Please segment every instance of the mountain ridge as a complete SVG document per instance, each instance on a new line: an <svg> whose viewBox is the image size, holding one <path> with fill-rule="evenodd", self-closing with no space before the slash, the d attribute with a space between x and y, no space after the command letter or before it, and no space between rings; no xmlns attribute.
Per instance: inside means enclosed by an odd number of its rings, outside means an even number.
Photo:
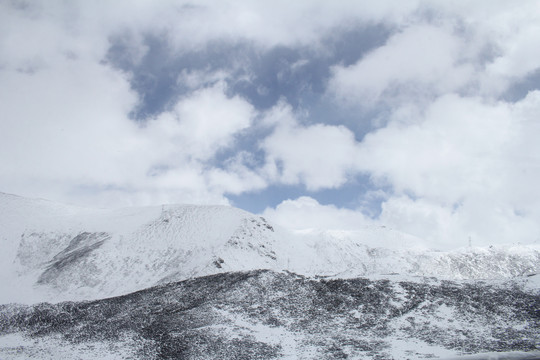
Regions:
<svg viewBox="0 0 540 360"><path fill-rule="evenodd" d="M438 251L419 246L416 237L383 228L370 228L352 232L314 230L295 232L276 226L263 217L227 206L172 205L111 210L79 208L46 201L0 195L0 287L0 358L16 359L195 359L373 359L457 358L471 353L478 359L536 359L540 354L540 250L534 245L475 247Z"/></svg>
<svg viewBox="0 0 540 360"><path fill-rule="evenodd" d="M464 248L445 252L432 250L417 246L417 238L385 228L371 228L356 232L316 231L292 232L269 222L264 218L239 209L220 205L168 205L110 210L81 208L45 201L0 194L0 238L2 245L0 282L6 290L0 298L0 303L95 299L125 294L159 284L219 273L263 269L278 271L286 270L312 277L329 277L350 278L398 273L406 277L434 276L451 279L506 279L540 272L540 248L536 246L494 246L490 248Z"/></svg>

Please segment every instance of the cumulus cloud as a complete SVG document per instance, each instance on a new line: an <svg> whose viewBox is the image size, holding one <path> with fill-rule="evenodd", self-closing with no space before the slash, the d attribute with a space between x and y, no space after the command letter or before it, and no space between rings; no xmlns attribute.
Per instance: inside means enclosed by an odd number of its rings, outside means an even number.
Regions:
<svg viewBox="0 0 540 360"><path fill-rule="evenodd" d="M524 1L519 8L504 2L477 2L472 4L430 2L426 1L416 10L436 13L431 21L421 17L411 16L408 22L401 24L401 30L393 35L385 45L374 50L351 66L335 66L328 91L340 101L351 104L372 105L378 101L391 102L417 102L424 97L431 99L435 96L450 92L473 93L484 96L498 97L513 83L539 69L540 65L538 47L534 45L540 19L539 4L533 1Z"/></svg>
<svg viewBox="0 0 540 360"><path fill-rule="evenodd" d="M234 40L243 39L251 41L264 48L278 46L293 46L318 43L323 35L340 27L353 26L359 22L378 22L393 23L402 20L417 9L419 0L404 0L397 3L387 0L379 1L375 4L370 1L341 1L337 3L329 3L325 1L300 0L293 3L283 0L271 2L243 0L239 1L219 1L202 0L195 3L188 1L164 1L154 5L145 1L128 2L129 6L124 2L107 6L110 15L105 17L108 25L111 21L119 22L126 28L144 28L159 32L166 31L177 50L197 47L214 40ZM90 5L84 5L84 13L95 8ZM130 16L126 17L126 11Z"/></svg>
<svg viewBox="0 0 540 360"><path fill-rule="evenodd" d="M288 108L279 105L271 111L270 115L277 123L273 132L262 141L261 148L265 151L266 157L265 169L269 176L285 184L303 184L310 190L317 190L323 188L333 188L341 186L347 181L347 177L354 169L357 146L353 132L343 126L335 126L320 124L301 126Z"/></svg>
<svg viewBox="0 0 540 360"><path fill-rule="evenodd" d="M538 223L540 202L534 195L540 175L540 149L534 140L540 136L540 126L535 119L540 107L540 92L533 92L515 105L504 102L486 102L479 98L465 98L454 95L443 96L432 103L422 118L402 122L396 121L369 135L359 144L357 170L371 174L374 181L389 184L394 192L383 201L380 215L373 219L376 223L393 227L420 237L437 247L467 246L469 239L477 246L503 242L534 242L539 240L540 227ZM295 217L290 214L293 209L318 219L326 213L311 201L307 209L303 198L298 205L293 201L284 202L275 209L265 211L270 216L288 225ZM333 209L337 218L341 212L362 218L362 210Z"/></svg>
<svg viewBox="0 0 540 360"><path fill-rule="evenodd" d="M275 132L265 139L263 146L280 181L304 184L312 190L341 185L346 179L347 174L370 174L373 183L387 185L393 190L383 198L380 214L368 218L366 209L349 210L332 207L332 213L313 199L304 198L285 201L273 209L266 209L265 214L288 226L311 226L318 223L335 226L337 221L344 218L365 219L405 231L428 240L430 244L442 247L467 245L469 239L478 245L505 242L533 242L538 240L540 228L537 224L540 202L533 196L540 173L540 150L534 139L540 136L538 122L533 119L540 109L540 92L531 92L526 98L516 103L489 100L479 97L465 97L453 94L443 95L432 102L422 111L398 111L386 126L366 135L361 142L356 142L350 130L338 127L315 125L301 126L287 110L279 114L287 120L279 121ZM360 228L366 221L340 221L342 227L352 228L356 223ZM321 221L327 215L334 220ZM312 223L302 217L314 219Z"/></svg>
<svg viewBox="0 0 540 360"><path fill-rule="evenodd" d="M485 72L480 75L479 83L481 87L481 91L489 94L498 91L503 92L514 83L523 79L540 68L540 52L535 44L536 39L536 35L540 30L540 16L536 15L535 20L524 21L521 25L514 24L511 37L509 33L499 34L503 39L497 39L497 48L499 55L486 65ZM540 9L538 9L532 14L538 14Z"/></svg>
<svg viewBox="0 0 540 360"><path fill-rule="evenodd" d="M0 79L4 85L1 90L3 117L0 126L3 170L4 176L15 175L20 178L13 181L30 181L36 174L51 181L58 177L71 180L85 178L116 178L121 170L109 165L116 163L130 163L129 159L124 158L126 150L136 145L132 139L137 131L136 125L125 120L125 114L135 102L135 96L130 92L128 84L122 76L100 65L78 61L74 63L67 61L56 67L51 67L29 74L18 72L0 72ZM111 160L105 163L97 160L108 157Z"/></svg>
<svg viewBox="0 0 540 360"><path fill-rule="evenodd" d="M423 117L411 120L412 123L394 121L387 126L366 136L361 146L361 167L377 178L383 178L391 182L397 192L408 190L420 196L427 196L445 202L457 201L461 198L485 190L498 188L499 177L494 176L498 169L497 162L501 157L507 142L512 140L512 131L513 119L507 104L485 104L481 99L465 98L454 95L445 95L434 102L426 109Z"/></svg>
<svg viewBox="0 0 540 360"><path fill-rule="evenodd" d="M467 56L477 56L490 49L491 54L485 54L485 67L478 70L485 70L492 77L506 76L511 77L521 77L539 68L539 49L534 44L535 35L538 31L540 16L540 4L533 0L520 1L519 6L505 1L480 1L472 3L445 3L437 2L434 7L438 9L439 14L444 14L448 18L452 18L466 30L465 38L469 42Z"/></svg>
<svg viewBox="0 0 540 360"><path fill-rule="evenodd" d="M536 146L529 141L531 134L537 134L538 128L531 120L538 108L539 92L534 92L516 105L503 102L490 103L477 98L464 98L454 95L443 96L432 103L418 123L408 124L393 122L386 127L366 136L361 146L361 167L375 177L379 177L391 182L397 192L410 191L419 196L426 197L447 204L457 203L462 199L485 194L496 197L510 199L515 191L515 174L534 173L533 177L540 174L536 173L537 165L540 160L536 155ZM530 182L521 184L520 189L524 186L533 192L534 183L531 177L527 176Z"/></svg>
<svg viewBox="0 0 540 360"><path fill-rule="evenodd" d="M311 197L304 196L294 200L289 199L282 202L275 208L267 208L263 213L264 216L290 229L300 230L309 229L334 230L356 230L373 223L372 220L365 216L359 211L347 209L339 208L333 205L323 205Z"/></svg>
<svg viewBox="0 0 540 360"><path fill-rule="evenodd" d="M506 93L540 69L540 51L536 43L540 20L539 2L524 0L517 4L504 1L451 2L429 1L295 1L219 1L128 1L68 2L54 1L0 1L0 191L88 204L113 206L170 202L227 203L229 194L254 194L274 186L290 186L305 191L305 195L264 212L297 227L353 228L366 222L384 223L440 244L457 244L471 237L473 242L536 241L539 231L540 203L533 194L540 175L539 138L540 95L536 90L512 103ZM308 90L310 71L319 71L316 77L320 92L298 97L297 104L281 102L269 110L242 96L238 88L247 81L259 95L286 96L286 85L299 79ZM346 31L364 26L381 27L384 44L364 52L361 38L339 39ZM164 107L133 120L130 116L148 101L136 86L156 86L153 96L164 96ZM323 190L342 191L357 201L357 210L343 209L343 202L325 206L315 200ZM224 60L199 54L215 47L238 52ZM111 51L122 38L121 60L138 67L112 65ZM265 57L258 68L243 69L244 57ZM153 48L150 39L159 40L163 56L146 57ZM339 40L348 45L330 61L326 54L334 51ZM182 86L182 93L159 87L159 76L171 87ZM357 187L351 186L360 177L372 180ZM286 58L282 67L265 64ZM332 112L336 107L349 109L335 116ZM184 55L190 61L174 62Z"/></svg>
<svg viewBox="0 0 540 360"><path fill-rule="evenodd" d="M219 151L233 145L237 133L250 126L255 112L252 106L238 97L226 97L223 84L197 91L179 101L172 110L145 124L137 124L127 116L138 100L130 88L127 76L101 64L82 59L64 59L29 73L17 70L0 72L0 78L4 85L1 90L3 119L0 123L0 150L2 189L23 195L47 197L59 200L110 206L164 202L226 203L223 193L231 187L226 184L232 182L224 176L221 181L206 174L208 161Z"/></svg>
<svg viewBox="0 0 540 360"><path fill-rule="evenodd" d="M538 234L539 229L535 216L524 216L515 212L505 204L501 204L499 199L487 198L481 199L468 199L457 206L447 206L423 198L413 199L404 195L393 197L382 204L383 210L378 221L424 239L431 246L442 249L468 246L469 242L474 246L485 246L503 243L532 243L539 241Z"/></svg>
<svg viewBox="0 0 540 360"><path fill-rule="evenodd" d="M172 111L161 114L154 122L160 127L164 123L168 124L167 128L162 132L161 137L170 137L172 141L176 142L179 150L196 159L205 160L213 156L218 150L230 146L234 139L234 135L250 126L255 113L254 108L244 100L238 97L227 97L224 93L226 89L225 84L219 83L211 87L202 89L194 92L187 97L182 99L177 103ZM153 127L152 121L149 127Z"/></svg>
<svg viewBox="0 0 540 360"><path fill-rule="evenodd" d="M234 194L240 194L249 191L257 190L265 188L268 184L267 179L243 164L242 162L235 161L227 165L226 169L216 168L210 169L208 172L208 182L210 187L215 189L221 193Z"/></svg>
<svg viewBox="0 0 540 360"><path fill-rule="evenodd" d="M211 159L219 152L234 146L236 134L250 126L256 113L251 105L237 96L229 96L220 76L212 76L212 81L195 83L192 75L193 91L177 101L171 110L143 123L136 123L128 116L140 100L130 86L130 75L109 67L103 60L108 50L110 36L132 29L136 40L141 32L150 31L149 19L172 7L170 3L150 7L144 2L127 7L116 4L107 6L104 14L86 3L44 2L1 4L0 66L2 119L0 125L1 191L94 205L109 206L171 202L227 203L223 192L262 187L260 178L246 171L239 173L240 165L229 165L215 169ZM140 58L140 54L130 52L127 56ZM137 15L133 17L125 16L124 10Z"/></svg>
<svg viewBox="0 0 540 360"><path fill-rule="evenodd" d="M349 102L357 102L369 104L379 101L382 96L398 97L406 95L411 96L439 94L458 90L470 81L473 69L471 65L459 61L462 53L463 44L458 37L454 35L451 28L422 24L408 27L401 32L396 34L383 46L376 49L355 64L347 67L339 66L335 67L330 89L339 99L343 99Z"/></svg>

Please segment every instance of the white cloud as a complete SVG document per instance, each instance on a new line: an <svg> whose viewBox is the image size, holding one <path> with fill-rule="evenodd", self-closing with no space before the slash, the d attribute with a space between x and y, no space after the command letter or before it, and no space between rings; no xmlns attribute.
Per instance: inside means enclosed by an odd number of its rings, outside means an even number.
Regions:
<svg viewBox="0 0 540 360"><path fill-rule="evenodd" d="M539 158L528 151L532 145L529 137L539 130L530 120L537 102L538 93L532 93L526 99L516 105L504 103L487 103L478 98L464 98L453 95L444 96L436 100L425 112L425 116L412 124L393 122L386 127L367 135L361 145L361 168L377 177L383 177L390 181L398 191L412 191L418 196L424 196L448 203L455 202L464 197L482 192L495 193L506 193L513 190L504 188L512 184L505 182L506 174L518 173L517 164L525 164L534 169Z"/></svg>
<svg viewBox="0 0 540 360"><path fill-rule="evenodd" d="M208 171L209 186L216 189L221 193L235 194L237 195L249 191L264 189L268 184L266 179L256 172L241 164L236 164L225 169L214 168Z"/></svg>
<svg viewBox="0 0 540 360"><path fill-rule="evenodd" d="M264 216L287 228L299 230L308 229L337 230L356 230L368 225L373 224L371 220L363 215L360 211L338 208L333 205L323 205L310 197L304 196L294 200L286 200L279 204L275 209L271 208L267 208L263 213Z"/></svg>
<svg viewBox="0 0 540 360"><path fill-rule="evenodd" d="M431 5L447 18L453 18L467 29L467 39L470 43L469 52L473 53L485 50L486 45L493 47L495 57L487 65L487 71L492 76L502 75L513 77L520 77L539 67L540 50L535 45L536 35L539 31L540 11L540 2L533 0L522 0L519 4L501 0L495 1L455 2L441 2L435 1Z"/></svg>
<svg viewBox="0 0 540 360"><path fill-rule="evenodd" d="M230 178L217 179L211 165L204 164L219 151L233 145L237 133L250 126L255 112L251 105L237 97L227 97L222 83L199 91L179 101L170 113L166 113L142 126L129 119L128 115L138 99L130 89L127 77L104 65L82 58L76 59L64 58L30 73L20 72L15 69L0 71L0 80L4 86L0 90L2 117L0 124L0 187L3 191L64 201L103 206L114 206L168 202L226 203L223 192L262 186L256 178L253 186L248 175L236 178L237 183L245 180L246 185L232 184Z"/></svg>
<svg viewBox="0 0 540 360"><path fill-rule="evenodd" d="M172 111L160 115L156 121L158 125L162 122L173 124L160 136L168 136L177 143L177 148L190 156L200 160L206 160L215 155L216 151L226 148L232 144L235 134L249 127L256 113L251 105L237 96L230 98L225 95L226 86L222 83L218 83L212 87L199 90L180 100Z"/></svg>
<svg viewBox="0 0 540 360"><path fill-rule="evenodd" d="M535 196L540 175L540 130L537 115L540 111L540 92L531 92L526 98L515 104L449 95L440 97L421 113L405 111L385 127L367 135L360 144L354 144L352 154L356 162L352 167L355 171L370 174L375 183L384 183L393 190L383 195L381 214L371 222L392 227L427 240L433 247L446 248L467 245L470 238L473 245L486 245L500 243L530 243L540 240L540 200ZM284 201L274 209L266 209L264 214L280 223L294 228L311 227L341 227L349 229L360 228L366 223L365 209L350 210L321 205L311 198Z"/></svg>
<svg viewBox="0 0 540 360"><path fill-rule="evenodd" d="M501 158L507 142L512 140L513 121L507 104L487 104L478 99L463 98L453 95L447 95L436 100L425 112L424 117L416 119L416 123L391 122L386 128L367 134L361 146L360 167L374 176L388 179L398 191L412 191L419 196L428 196L444 202L458 201L461 197L488 189L497 189L499 177L490 176L498 170L496 162Z"/></svg>
<svg viewBox="0 0 540 360"><path fill-rule="evenodd" d="M422 238L436 248L443 249L468 246L469 240L473 246L487 246L493 244L508 243L531 243L539 240L538 234L540 230L535 217L516 214L511 208L494 198L467 198L458 206L447 206L421 198L414 200L406 196L396 196L383 203L382 213L378 220L381 223Z"/></svg>
<svg viewBox="0 0 540 360"><path fill-rule="evenodd" d="M125 115L133 105L136 99L127 82L121 75L105 67L83 61L72 62L67 60L55 67L50 67L31 74L16 72L0 72L0 78L4 86L0 89L2 101L1 141L3 170L9 173L16 173L22 178L30 179L34 173L44 177L57 176L67 179L77 179L91 177L115 179L122 170L110 165L116 162L125 165L125 152L135 145L131 140L137 131L136 125L126 119ZM96 160L107 157L110 160L104 163Z"/></svg>
<svg viewBox="0 0 540 360"><path fill-rule="evenodd" d="M497 76L515 77L520 78L540 68L540 50L537 45L538 41L538 34L540 31L540 16L537 16L534 22L526 22L525 25L519 28L505 41L500 44L501 56L496 57L494 61L487 66L487 72L493 76Z"/></svg>
<svg viewBox="0 0 540 360"><path fill-rule="evenodd" d="M463 98L453 95L441 97L427 109L423 118L412 124L393 122L386 127L368 135L361 144L360 159L361 169L389 183L396 192L396 196L384 202L380 220L393 226L439 243L451 243L453 239L462 239L472 235L479 242L521 241L528 242L536 240L538 232L537 220L540 213L540 201L533 196L540 176L540 149L534 139L540 137L540 128L533 119L540 109L540 92L535 92L515 105L502 102L490 103L477 98ZM417 199L413 201L403 194L413 194Z"/></svg>
<svg viewBox="0 0 540 360"><path fill-rule="evenodd" d="M340 101L370 105L377 101L394 102L419 102L424 97L429 98L451 92L469 93L496 98L506 91L510 86L540 68L540 50L536 43L540 20L540 5L535 1L523 1L518 5L502 1L452 2L424 1L417 9L416 17L410 14L406 21L395 23L400 30L391 37L384 46L377 48L351 66L336 66L330 84L329 92ZM432 15L424 17L420 15L423 11Z"/></svg>
<svg viewBox="0 0 540 360"><path fill-rule="evenodd" d="M152 5L129 11L137 11L136 19L140 18L140 12L147 12L146 18L153 18L152 26L167 30L171 37L171 42L179 49L199 46L209 41L218 39L229 40L245 39L253 42L262 47L270 47L278 45L293 46L304 44L317 44L322 35L339 27L355 26L359 21L374 22L392 22L399 21L415 10L419 0L405 0L398 3L391 1L380 1L375 4L370 1L343 1L331 3L324 1L302 0L293 2L282 0L272 2L243 0L239 1L216 1L203 0L194 4L188 1L173 2L173 6L166 2L160 6Z"/></svg>
<svg viewBox="0 0 540 360"><path fill-rule="evenodd" d="M261 186L259 180L253 180L246 174L233 181L225 176L220 180L209 162L218 151L233 146L236 134L251 125L255 111L244 99L225 96L226 89L216 76L212 86L195 91L179 101L171 112L162 114L144 126L127 118L137 101L137 96L130 88L128 75L115 71L102 62L110 45L110 37L131 29L135 40L142 33L151 29L151 17L170 10L173 4L125 3L103 3L100 8L85 2L64 3L51 1L23 4L18 8L5 3L0 4L0 80L3 85L0 91L0 107L2 112L0 122L0 190L31 196L39 196L57 200L103 206L114 206L168 202L225 203L223 192ZM245 179L246 185L238 184Z"/></svg>
<svg viewBox="0 0 540 360"><path fill-rule="evenodd" d="M273 109L270 117L278 122L273 133L262 141L261 148L266 152L266 171L269 176L285 184L305 184L309 190L317 190L323 188L334 188L343 185L347 180L348 175L354 170L357 145L353 133L344 126L333 126L320 124L305 126L299 125L290 110L284 109L282 105L278 105L277 109Z"/></svg>
<svg viewBox="0 0 540 360"><path fill-rule="evenodd" d="M540 68L540 49L536 44L540 21L539 2L523 0L518 4L505 1L450 2L430 1L342 1L338 2L318 1L199 1L194 5L187 1L43 1L0 3L0 191L108 206L170 202L226 202L225 193L239 194L274 184L304 185L310 190L340 187L359 173L370 175L376 184L387 184L380 221L444 245L472 237L474 242L533 240L539 232L540 202L535 194L540 172L540 127L537 120L540 109L540 95L535 91L516 104L499 101L499 95ZM125 35L132 40L127 56L136 62L149 50L141 39L147 34L165 38L171 55L200 49L217 40L243 41L265 49L278 45L301 46L322 50L320 40L341 29L382 23L396 31L383 46L374 50L352 65L335 67L329 92L356 105L387 100L389 114L360 143L349 128L334 122L314 125L282 103L266 114L259 114L244 98L228 96L223 83L230 74L184 71L178 80L192 90L171 109L142 125L127 117L139 99L130 88L129 76L103 63L112 40ZM320 204L309 198L300 198L266 211L289 222L294 215L303 226L351 228L365 220L363 213ZM264 138L252 139L264 153L266 163L259 168L242 151L216 167L212 161L226 150L237 153L237 138L258 125L271 133Z"/></svg>
<svg viewBox="0 0 540 360"><path fill-rule="evenodd" d="M304 44L317 44L321 37L339 27L355 26L360 22L376 23L381 22L393 23L401 21L417 9L419 0L404 0L397 3L387 0L377 2L345 0L335 4L324 1L302 0L293 2L281 0L272 2L244 0L236 1L221 1L199 0L195 2L187 0L165 0L157 2L142 0L120 0L112 2L104 0L87 1L36 0L31 2L5 2L0 5L0 36L12 55L25 53L42 54L42 58L49 58L60 49L93 56L99 61L109 45L109 37L129 33L132 37L134 51L140 46L139 53L143 53L147 50L140 41L140 34L152 34L166 37L175 51L195 50L214 40L247 40L265 48L280 45L292 46ZM66 40L52 48L46 39L50 38Z"/></svg>
<svg viewBox="0 0 540 360"><path fill-rule="evenodd" d="M400 96L404 94L415 95L429 93L443 93L461 88L469 81L473 70L470 65L458 63L462 50L462 44L459 38L454 35L451 28L428 25L413 25L396 34L383 46L376 49L355 64L348 67L339 66L335 67L330 86L331 91L339 98L350 102L371 103L379 101L382 96Z"/></svg>

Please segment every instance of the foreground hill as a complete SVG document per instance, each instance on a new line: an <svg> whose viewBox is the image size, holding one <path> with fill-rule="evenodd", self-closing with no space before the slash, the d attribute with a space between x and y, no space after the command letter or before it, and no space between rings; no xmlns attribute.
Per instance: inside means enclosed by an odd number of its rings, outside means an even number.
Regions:
<svg viewBox="0 0 540 360"><path fill-rule="evenodd" d="M389 229L375 227L353 232L311 232L294 233L271 224L263 218L235 208L224 206L175 205L111 210L78 208L42 200L28 199L0 193L0 287L0 303L18 302L31 303L42 301L82 300L95 299L126 294L156 285L219 273L260 269L285 270L312 277L349 278L395 273L405 276L433 276L451 280L474 279L505 279L540 273L540 246L497 246L486 248L467 248L444 252L426 248L418 238Z"/></svg>
<svg viewBox="0 0 540 360"><path fill-rule="evenodd" d="M455 282L424 278L413 281L403 281L393 275L376 281L364 278L316 280L293 274L259 270L247 272L225 273L159 286L124 296L88 302L70 302L29 306L5 305L0 307L0 358L13 359L301 359L389 359L451 358L463 354L490 353L477 359L538 359L540 339L540 297L537 291L526 290L529 277L510 282Z"/></svg>

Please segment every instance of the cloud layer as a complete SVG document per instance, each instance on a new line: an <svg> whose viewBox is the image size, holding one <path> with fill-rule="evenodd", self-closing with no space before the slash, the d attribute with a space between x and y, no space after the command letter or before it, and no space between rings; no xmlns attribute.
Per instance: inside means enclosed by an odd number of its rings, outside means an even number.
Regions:
<svg viewBox="0 0 540 360"><path fill-rule="evenodd" d="M540 126L537 115L540 111L540 51L536 44L540 21L540 6L537 1L453 3L433 1L370 2L342 1L337 4L320 1L275 2L270 5L262 1L209 1L113 2L12 1L0 3L0 160L0 191L96 206L122 206L171 202L230 203L249 194L249 199L274 197L272 204L258 203L246 208L261 210L286 226L352 229L381 223L418 236L438 247L460 246L467 243L534 242L540 239L540 202L535 195L540 173ZM329 191L340 194L335 201L324 196ZM293 189L298 198L290 198L289 192L274 189Z"/></svg>

